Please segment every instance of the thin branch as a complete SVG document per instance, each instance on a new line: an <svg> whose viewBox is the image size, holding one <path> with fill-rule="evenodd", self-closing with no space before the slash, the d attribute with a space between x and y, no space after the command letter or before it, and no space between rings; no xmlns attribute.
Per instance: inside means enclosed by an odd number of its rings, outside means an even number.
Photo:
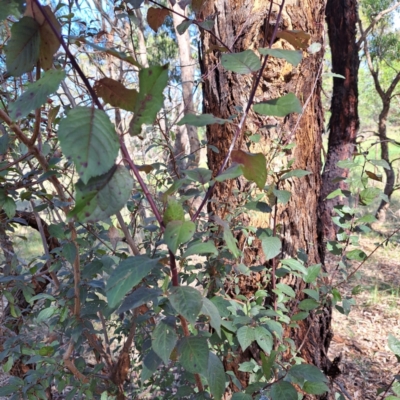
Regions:
<svg viewBox="0 0 400 400"><path fill-rule="evenodd" d="M140 254L140 252L133 239L127 227L119 210L116 214L117 219L124 234L128 244L130 247L132 251L135 256Z"/></svg>

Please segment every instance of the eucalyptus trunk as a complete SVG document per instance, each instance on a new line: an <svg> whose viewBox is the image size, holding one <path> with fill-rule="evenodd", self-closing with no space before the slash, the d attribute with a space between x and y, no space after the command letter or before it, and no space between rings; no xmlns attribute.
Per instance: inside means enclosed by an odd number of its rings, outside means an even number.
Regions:
<svg viewBox="0 0 400 400"><path fill-rule="evenodd" d="M283 144L295 142L296 146L287 155L285 160L277 159L272 163L293 160L293 168L306 170L312 173L304 178L291 180L287 186L281 185L279 189L291 190L291 198L288 204L278 208L275 222L262 221L263 226L274 223L280 227L280 235L283 242L283 253L295 257L300 250L308 256L308 264L323 262L319 251L322 246L322 237L318 236L318 201L321 185L321 136L323 129L323 115L320 95L321 89L321 64L323 57L322 51L317 54L304 57L302 63L294 69L284 61L275 59L269 61L257 91L255 101L276 98L293 91L305 106L302 116L293 113L279 123L285 133ZM270 1L246 0L217 0L212 2L206 2L198 18L204 19L213 14L217 16L215 20L214 32L234 53L267 46L271 29L267 29L266 23L270 6ZM252 76L236 74L225 70L221 65L221 43L208 33L202 33L202 71L204 83L204 112L223 118L238 114L238 107L245 107L252 85ZM331 309L328 305L321 314L313 316L299 323L300 329L289 329L285 334L293 339L301 355L306 361L328 371L330 363L326 356L331 337ZM300 30L309 34L312 42L323 43L324 0L305 0L301 2L287 1L279 25L279 30ZM241 200L240 196L249 186L247 182L240 179L217 184L208 211L224 219ZM216 174L222 163L234 136L234 129L231 124L219 125L215 124L207 127L208 144L216 147L219 151L208 150L209 167ZM263 117L250 113L244 132L262 135L261 141L251 148L251 152L263 152L269 161L274 158L270 150L278 134L275 129L265 128L278 122L275 118ZM234 370L242 384L246 386L246 374L238 371L237 365L251 355L243 354L225 363L226 369ZM246 251L244 260L247 265L263 262L261 250L255 246ZM298 296L293 305L293 313L296 313L296 303L303 298L302 290L305 286L303 282L294 278L290 283ZM257 285L250 281L256 277L249 277L241 287L243 294L250 295L249 290L257 290ZM251 215L242 215L238 218L244 226L253 223ZM274 4L270 21L273 28L276 23L278 6ZM279 39L273 47L292 49L290 45ZM239 140L235 147L248 151L244 140Z"/></svg>

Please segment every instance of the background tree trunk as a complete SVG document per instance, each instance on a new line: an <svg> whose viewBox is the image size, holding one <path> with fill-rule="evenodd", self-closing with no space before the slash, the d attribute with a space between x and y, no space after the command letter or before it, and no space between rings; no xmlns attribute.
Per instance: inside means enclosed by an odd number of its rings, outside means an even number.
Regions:
<svg viewBox="0 0 400 400"><path fill-rule="evenodd" d="M335 227L332 221L332 208L344 200L339 197L325 201L327 195L338 188L346 189L346 185L343 181L348 175L348 170L336 167L338 162L352 157L355 146L355 141L359 127L358 104L358 80L359 58L359 47L356 42L356 29L358 18L358 0L328 0L326 7L326 19L328 27L329 42L332 55L332 72L342 75L346 78L333 78L333 89L331 105L331 117L329 123L329 137L328 150L322 180L322 187L320 203L321 228L325 237L329 240L334 240L336 233ZM341 180L334 180L340 176Z"/></svg>
<svg viewBox="0 0 400 400"><path fill-rule="evenodd" d="M322 238L317 235L317 211L320 192L321 148L321 135L323 128L323 118L320 97L320 78L322 55L305 56L300 66L293 68L281 60L270 60L256 95L256 101L276 98L290 91L295 93L303 104L308 103L300 120L300 115L290 115L283 122L283 130L289 133L283 138L286 143L295 140L297 145L287 157L294 160L294 168L309 170L312 174L304 178L291 180L286 189L291 191L292 196L288 205L278 210L277 222L281 227L284 254L296 256L300 248L306 253L310 264L321 262L319 248L322 244ZM264 34L269 2L253 0L218 0L205 3L200 18L204 18L216 12L215 32L227 46L236 52L267 46L268 40ZM245 106L251 89L252 79L249 75L239 75L225 70L220 64L220 53L215 50L209 51L215 46L221 46L210 34L204 33L202 39L204 94L204 112L223 118L238 114L237 106ZM298 347L302 344L300 354L306 361L326 370L330 366L326 353L331 337L330 329L331 315L331 308L327 306L323 313L300 322L300 328L286 332L295 342ZM288 1L279 24L281 30L289 29L304 31L311 35L311 42L321 42L324 19L324 0L306 0L301 2ZM224 158L233 137L233 129L230 124L208 126L207 133L208 143L218 148L219 153L208 150L209 167L216 173ZM263 118L250 113L245 131L262 134L262 142L254 152L263 151L267 156L275 131L259 128L277 122L274 118ZM225 205L235 206L239 200L232 194L230 181L217 185L214 194L215 202L210 204L210 211L223 217L226 209ZM298 300L302 300L302 291L304 284L294 278L290 284L295 288ZM246 263L256 263L256 250L251 254L247 254ZM278 5L274 5L270 24L276 24ZM290 45L280 40L273 46L291 49ZM242 219L243 224L249 223L250 217ZM242 182L235 182L233 186L239 186ZM294 303L293 313L297 309ZM248 149L242 144L243 150Z"/></svg>

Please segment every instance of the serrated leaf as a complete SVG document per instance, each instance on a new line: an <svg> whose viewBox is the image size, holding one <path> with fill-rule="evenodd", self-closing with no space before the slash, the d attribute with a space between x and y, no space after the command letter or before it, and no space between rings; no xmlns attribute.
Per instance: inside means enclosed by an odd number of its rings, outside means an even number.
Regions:
<svg viewBox="0 0 400 400"><path fill-rule="evenodd" d="M161 267L162 266L157 259L151 259L143 255L138 255L140 256L130 257L121 261L111 274L106 284L106 291L109 307L113 308L118 305L120 301L124 298L125 294L135 286L157 266Z"/></svg>
<svg viewBox="0 0 400 400"><path fill-rule="evenodd" d="M271 400L298 400L298 394L296 390L291 383L290 383L286 381L280 381L272 385L270 392Z"/></svg>
<svg viewBox="0 0 400 400"><path fill-rule="evenodd" d="M147 12L147 21L149 25L153 30L153 31L157 32L160 27L163 23L165 19L169 14L169 10L168 10L164 8L160 8L150 7Z"/></svg>
<svg viewBox="0 0 400 400"><path fill-rule="evenodd" d="M240 345L242 349L242 351L245 351L248 347L255 339L255 332L253 328L249 326L241 326L243 327L239 328L236 334Z"/></svg>
<svg viewBox="0 0 400 400"><path fill-rule="evenodd" d="M217 308L208 298L202 298L202 304L201 313L210 317L210 325L216 330L217 334L221 337L221 317Z"/></svg>
<svg viewBox="0 0 400 400"><path fill-rule="evenodd" d="M209 354L207 373L207 380L209 385L210 391L214 398L215 399L221 399L225 391L225 383L226 383L224 367L222 363L218 357L214 353L210 351Z"/></svg>
<svg viewBox="0 0 400 400"><path fill-rule="evenodd" d="M184 337L181 342L179 346L179 355L180 353L179 361L186 370L191 373L197 373L206 375L207 373L209 357L209 351L207 342L206 338L198 337Z"/></svg>
<svg viewBox="0 0 400 400"><path fill-rule="evenodd" d="M196 225L191 221L170 221L167 225L164 232L164 240L171 252L175 254L179 246L184 243L190 240L194 236Z"/></svg>
<svg viewBox="0 0 400 400"><path fill-rule="evenodd" d="M201 310L203 305L202 297L199 291L189 286L184 286L180 287L175 287L171 289L170 297L168 297L171 304L174 309L192 324L194 325Z"/></svg>
<svg viewBox="0 0 400 400"><path fill-rule="evenodd" d="M104 111L93 108L78 107L69 111L66 118L62 119L59 126L58 137L60 141L61 147L66 157L73 160L80 177L83 183L87 184L90 178L104 174L109 171L113 165L119 150L119 141L115 129L108 116Z"/></svg>
<svg viewBox="0 0 400 400"><path fill-rule="evenodd" d="M134 111L138 94L137 90L133 89L127 89L122 83L117 81L110 78L102 78L95 83L94 88L97 95L102 98L105 102L110 104L111 106L121 108L127 111Z"/></svg>
<svg viewBox="0 0 400 400"><path fill-rule="evenodd" d="M292 367L289 371L289 375L297 379L302 379L306 381L313 382L328 382L328 380L324 374L315 366L310 364L300 364Z"/></svg>
<svg viewBox="0 0 400 400"><path fill-rule="evenodd" d="M158 356L153 350L150 350L148 354L145 357L143 361L141 375L141 381L143 382L149 379L157 369L159 365L160 365L162 361Z"/></svg>
<svg viewBox="0 0 400 400"><path fill-rule="evenodd" d="M186 258L192 255L207 254L211 254L218 255L218 251L215 245L212 241L207 241L209 242L199 242L192 245L187 248L182 257Z"/></svg>
<svg viewBox="0 0 400 400"><path fill-rule="evenodd" d="M277 237L271 237L264 235L260 237L263 251L266 259L267 260L273 259L275 257L280 253L282 245L281 240Z"/></svg>
<svg viewBox="0 0 400 400"><path fill-rule="evenodd" d="M260 190L264 188L266 181L267 177L266 160L265 156L261 153L254 154L245 152L241 150L233 150L231 156L232 162L243 165L243 175L247 180L255 182Z"/></svg>
<svg viewBox="0 0 400 400"><path fill-rule="evenodd" d="M40 26L33 18L28 17L24 17L12 25L11 32L11 38L8 42L5 48L7 71L13 76L21 76L23 73L31 71L38 60L39 56L40 42L39 30Z"/></svg>
<svg viewBox="0 0 400 400"><path fill-rule="evenodd" d="M153 332L152 337L152 347L154 351L163 361L167 365L169 361L172 352L176 345L178 338L178 336L175 331L175 328L167 323L163 320L161 320L156 327Z"/></svg>
<svg viewBox="0 0 400 400"><path fill-rule="evenodd" d="M203 114L197 115L188 113L176 124L180 126L187 124L185 125L190 125L198 127L214 124L219 124L221 125L226 123L230 123L231 121L227 119L223 119L215 116L211 114Z"/></svg>
<svg viewBox="0 0 400 400"><path fill-rule="evenodd" d="M270 354L272 350L273 346L273 339L271 334L268 330L261 326L257 326L254 330L254 336L256 341L258 345L266 354Z"/></svg>
<svg viewBox="0 0 400 400"><path fill-rule="evenodd" d="M275 49L263 48L259 48L258 50L263 56L268 55L272 56L276 58L284 59L288 62L294 66L296 66L301 62L302 58L302 53L301 51L293 50Z"/></svg>
<svg viewBox="0 0 400 400"><path fill-rule="evenodd" d="M300 178L311 174L311 172L303 170L297 169L295 169L282 175L280 179L283 180L288 179L293 177L297 177Z"/></svg>
<svg viewBox="0 0 400 400"><path fill-rule="evenodd" d="M139 73L139 91L134 112L134 116L131 121L129 131L132 136L139 135L142 129L142 124L152 124L163 105L164 100L163 91L167 84L168 80L168 64L163 66L155 66L142 69Z"/></svg>
<svg viewBox="0 0 400 400"><path fill-rule="evenodd" d="M118 212L126 203L130 196L133 185L133 179L128 170L123 166L115 166L110 171L103 175L90 179L86 186L80 179L75 186L76 192L75 196L76 202L74 209L69 212L68 217L75 218L81 222L95 222L104 220Z"/></svg>
<svg viewBox="0 0 400 400"><path fill-rule="evenodd" d="M239 53L227 54L222 54L221 59L221 63L225 69L240 74L245 74L252 73L257 71L261 68L261 64L260 60L252 50L248 50Z"/></svg>
<svg viewBox="0 0 400 400"><path fill-rule="evenodd" d="M243 169L241 165L235 165L225 170L222 174L218 175L215 179L215 181L222 182L228 179L234 179L242 175L243 175Z"/></svg>
<svg viewBox="0 0 400 400"><path fill-rule="evenodd" d="M291 113L302 113L302 107L300 102L297 98L292 92L288 94L278 98L255 104L253 106L254 111L262 115L272 116L283 117Z"/></svg>
<svg viewBox="0 0 400 400"><path fill-rule="evenodd" d="M294 46L296 48L306 50L311 36L307 33L303 31L297 30L285 30L283 31L278 31L277 33L277 37L283 39L284 39Z"/></svg>
<svg viewBox="0 0 400 400"><path fill-rule="evenodd" d="M312 382L306 381L303 386L303 389L306 393L310 394L321 395L330 390L328 387L325 383L321 382Z"/></svg>
<svg viewBox="0 0 400 400"><path fill-rule="evenodd" d="M10 118L14 121L25 117L33 110L41 107L47 100L48 96L57 91L60 84L66 75L65 71L57 70L51 70L46 72L42 78L35 82L28 85L23 94L14 102L9 105L9 112Z"/></svg>
<svg viewBox="0 0 400 400"><path fill-rule="evenodd" d="M163 293L159 288L155 289L141 286L132 293L125 298L121 306L118 310L118 313L122 313L128 311L128 310L137 308L144 304L149 303L147 302L153 301Z"/></svg>

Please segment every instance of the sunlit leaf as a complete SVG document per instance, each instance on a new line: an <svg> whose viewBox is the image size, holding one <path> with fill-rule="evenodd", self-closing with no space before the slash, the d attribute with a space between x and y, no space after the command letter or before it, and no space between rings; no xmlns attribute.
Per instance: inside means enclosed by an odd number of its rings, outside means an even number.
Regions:
<svg viewBox="0 0 400 400"><path fill-rule="evenodd" d="M109 307L113 308L119 304L129 290L130 290L135 286L157 266L162 267L162 266L157 259L151 259L144 255L139 255L134 257L129 257L126 259L121 261L117 267L113 271L107 281L106 286L106 291Z"/></svg>
<svg viewBox="0 0 400 400"><path fill-rule="evenodd" d="M243 326L237 330L237 338L242 349L242 351L245 351L250 344L255 340L255 332L253 328L249 326Z"/></svg>
<svg viewBox="0 0 400 400"><path fill-rule="evenodd" d="M95 83L94 89L97 95L102 98L105 102L110 104L111 106L121 108L128 111L134 111L138 94L138 92L134 89L127 89L122 83L117 81L110 78L103 78Z"/></svg>
<svg viewBox="0 0 400 400"><path fill-rule="evenodd" d="M211 114L202 114L198 115L192 114L186 114L178 123L179 126L187 124L187 125L191 125L199 127L214 124L222 124L232 122L229 120L216 117Z"/></svg>
<svg viewBox="0 0 400 400"><path fill-rule="evenodd" d="M95 222L104 220L118 212L126 203L130 196L133 185L133 179L127 169L123 166L119 166L113 168L105 174L90 179L86 186L80 179L75 186L76 192L76 203L74 209L67 215L71 218L75 218L81 222Z"/></svg>
<svg viewBox="0 0 400 400"><path fill-rule="evenodd" d="M278 31L277 33L277 37L283 39L284 39L295 47L295 48L300 49L306 50L308 48L309 42L311 36L307 33L303 31L297 30L286 30L282 31Z"/></svg>
<svg viewBox="0 0 400 400"><path fill-rule="evenodd" d="M150 27L156 32L157 32L159 28L163 23L165 19L169 14L169 10L162 8L160 8L150 7L147 12L147 21Z"/></svg>
<svg viewBox="0 0 400 400"><path fill-rule="evenodd" d="M292 92L286 95L278 98L255 104L253 106L254 111L262 115L272 116L283 117L291 113L302 113L302 107L300 102L297 98Z"/></svg>
<svg viewBox="0 0 400 400"><path fill-rule="evenodd" d="M281 241L278 237L263 235L260 236L263 251L266 259L267 260L273 259L275 257L280 253L282 245Z"/></svg>
<svg viewBox="0 0 400 400"><path fill-rule="evenodd" d="M65 71L59 70L51 70L46 72L42 78L35 82L28 85L26 89L20 97L15 102L10 104L9 111L10 118L15 121L15 120L20 119L28 115L33 110L41 107L47 100L48 96L55 92L58 88L61 82L66 77Z"/></svg>
<svg viewBox="0 0 400 400"><path fill-rule="evenodd" d="M221 59L221 63L225 69L240 74L245 74L252 73L257 71L261 68L261 64L260 60L252 50L247 50L240 53L222 54Z"/></svg>
<svg viewBox="0 0 400 400"><path fill-rule="evenodd" d="M245 178L256 183L259 189L262 190L265 185L267 177L266 160L265 156L261 153L254 154L245 152L241 150L233 150L231 156L232 161L239 164L243 165L243 174Z"/></svg>
<svg viewBox="0 0 400 400"><path fill-rule="evenodd" d="M216 177L215 180L219 182L222 182L228 179L234 179L242 175L243 175L243 169L242 165L235 165L231 167L230 167L227 169L221 174Z"/></svg>
<svg viewBox="0 0 400 400"><path fill-rule="evenodd" d="M296 66L301 62L302 58L302 52L300 51L293 50L275 49L263 48L259 48L258 51L263 55L268 55L272 56L276 58L284 59L288 62L294 66Z"/></svg>
<svg viewBox="0 0 400 400"><path fill-rule="evenodd" d="M186 250L183 255L184 259L192 255L203 254L211 254L218 255L218 251L215 245L212 241L207 241L209 242L199 242L189 246Z"/></svg>
<svg viewBox="0 0 400 400"><path fill-rule="evenodd" d="M168 65L156 66L142 69L139 73L139 93L137 99L133 117L130 123L130 134L134 136L140 134L142 129L142 124L152 124L163 105L164 101L163 91L167 84L168 78Z"/></svg>
<svg viewBox="0 0 400 400"><path fill-rule="evenodd" d="M202 306L201 313L206 315L210 317L210 325L216 330L217 334L221 337L221 317L217 308L208 298L202 298Z"/></svg>
<svg viewBox="0 0 400 400"><path fill-rule="evenodd" d="M190 240L194 236L196 225L191 221L172 221L167 224L164 233L164 239L167 245L171 252L175 254L179 246L184 243Z"/></svg>
<svg viewBox="0 0 400 400"><path fill-rule="evenodd" d="M93 108L81 107L77 107L67 112L67 117L60 121L58 135L62 149L66 157L73 160L82 182L86 184L90 178L103 174L109 171L113 164L117 156L119 149L119 141L115 129L108 116L104 111Z"/></svg>
<svg viewBox="0 0 400 400"><path fill-rule="evenodd" d="M21 76L23 73L31 71L38 60L39 56L40 40L39 31L40 25L32 18L28 17L24 17L12 25L11 32L11 38L7 43L5 50L7 71L13 76Z"/></svg>

